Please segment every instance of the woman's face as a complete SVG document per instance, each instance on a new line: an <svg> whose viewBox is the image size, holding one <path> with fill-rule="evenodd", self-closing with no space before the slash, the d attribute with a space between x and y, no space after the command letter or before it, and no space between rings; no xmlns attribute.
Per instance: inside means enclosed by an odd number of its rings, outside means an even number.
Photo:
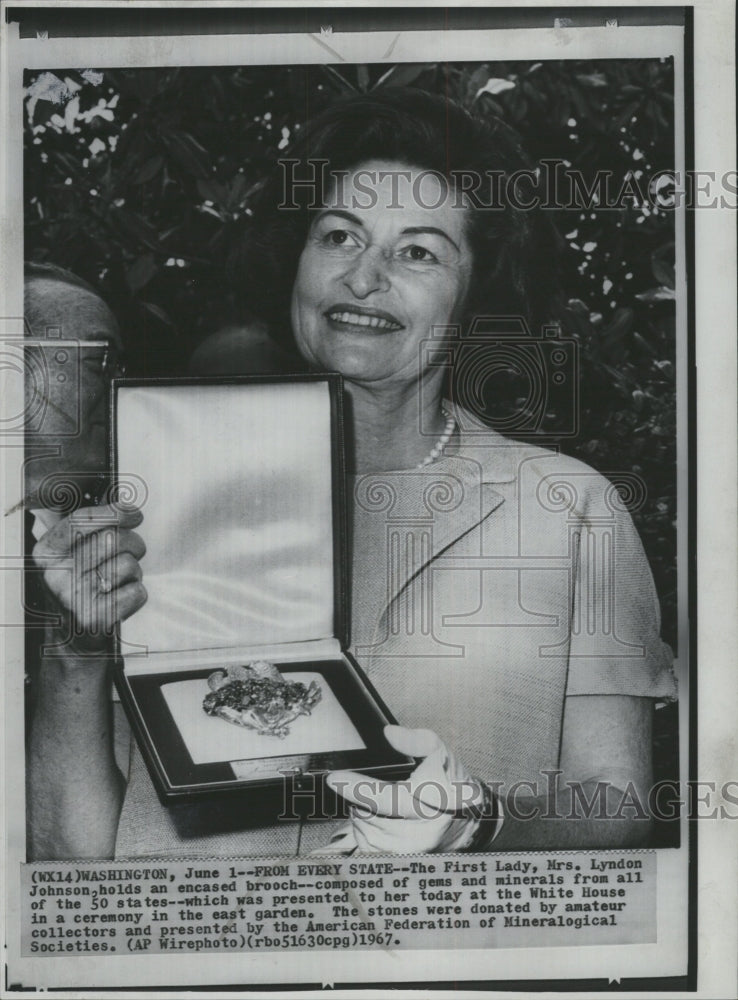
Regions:
<svg viewBox="0 0 738 1000"><path fill-rule="evenodd" d="M350 380L378 385L399 385L417 382L426 362L421 361L421 343L429 338L432 328L460 322L472 267L472 256L466 234L466 211L437 175L398 163L371 160L353 170L326 195L326 207L315 213L299 263L292 298L292 325L297 347L306 360L324 370L338 371Z"/></svg>

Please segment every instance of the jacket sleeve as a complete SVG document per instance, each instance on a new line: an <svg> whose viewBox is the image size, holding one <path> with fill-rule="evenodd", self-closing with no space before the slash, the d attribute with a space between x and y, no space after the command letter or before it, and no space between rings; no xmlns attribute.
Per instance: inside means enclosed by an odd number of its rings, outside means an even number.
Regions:
<svg viewBox="0 0 738 1000"><path fill-rule="evenodd" d="M672 701L676 696L676 683L672 669L673 653L660 637L660 609L653 579L640 538L617 488L604 477L594 474L579 498L584 502L579 526L574 526L570 542L573 568L569 662L566 695L618 694Z"/></svg>

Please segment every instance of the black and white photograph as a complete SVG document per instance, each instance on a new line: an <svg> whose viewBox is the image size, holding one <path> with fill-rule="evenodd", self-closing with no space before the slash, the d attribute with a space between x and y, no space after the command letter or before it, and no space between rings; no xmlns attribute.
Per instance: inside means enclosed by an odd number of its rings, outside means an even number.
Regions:
<svg viewBox="0 0 738 1000"><path fill-rule="evenodd" d="M703 643L703 612L729 636L731 579L696 572L704 551L716 574L733 562L725 490L715 489L715 524L703 529L701 405L728 399L734 335L697 321L725 298L736 264L710 262L702 218L715 225L714 248L735 240L736 177L702 145L701 60L693 8L580 6L560 12L548 7L222 8L18 4L5 14L4 329L5 628L8 895L16 920L7 982L12 989L151 988L242 989L302 987L547 990L699 991L729 970L703 968L697 941L717 916L696 906L702 858L712 836L725 866L738 799L729 753L703 741L723 734L736 688L714 629Z"/></svg>

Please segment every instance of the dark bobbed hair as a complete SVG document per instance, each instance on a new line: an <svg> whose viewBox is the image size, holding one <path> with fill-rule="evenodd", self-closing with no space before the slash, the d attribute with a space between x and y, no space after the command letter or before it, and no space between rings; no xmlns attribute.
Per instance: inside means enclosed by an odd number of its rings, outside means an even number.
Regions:
<svg viewBox="0 0 738 1000"><path fill-rule="evenodd" d="M291 345L290 310L291 292L310 223L310 207L322 202L321 180L331 181L331 172L352 169L370 160L393 161L442 174L453 185L455 176L463 174L485 178L492 172L502 179L500 190L505 191L505 179L521 170L533 169L515 133L499 119L473 115L448 98L412 88L391 88L376 94L345 98L309 121L282 160L299 161L288 168L294 179L316 179L314 187L296 185L285 193L286 169L278 165L264 183L252 209L252 214L230 266L243 305L250 313L266 321L273 336ZM501 199L491 208L475 207L470 214L469 237L474 263L466 309L465 324L478 315L523 316L534 334L555 317L558 294L557 260L560 240L542 210L517 208ZM481 186L478 198L484 204L491 204L488 186ZM315 164L328 161L322 171ZM291 202L296 208L280 207Z"/></svg>

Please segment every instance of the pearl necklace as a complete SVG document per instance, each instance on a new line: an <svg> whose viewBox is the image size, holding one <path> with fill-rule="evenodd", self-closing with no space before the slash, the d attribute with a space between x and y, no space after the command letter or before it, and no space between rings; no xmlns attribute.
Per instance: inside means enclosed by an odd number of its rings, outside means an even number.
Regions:
<svg viewBox="0 0 738 1000"><path fill-rule="evenodd" d="M444 430L436 443L429 453L415 468L420 469L433 463L441 457L455 430L456 422L454 414L443 404L442 411L446 419Z"/></svg>

